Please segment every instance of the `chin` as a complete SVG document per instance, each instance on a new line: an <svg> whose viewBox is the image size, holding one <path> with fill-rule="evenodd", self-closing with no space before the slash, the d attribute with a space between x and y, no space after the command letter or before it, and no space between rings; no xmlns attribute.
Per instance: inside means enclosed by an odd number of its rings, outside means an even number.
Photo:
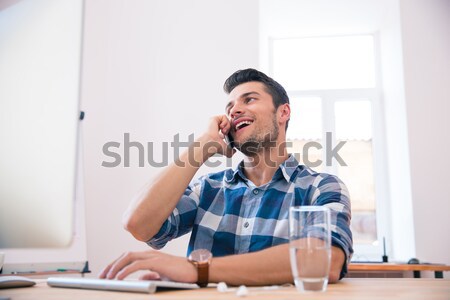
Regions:
<svg viewBox="0 0 450 300"><path fill-rule="evenodd" d="M253 156L260 152L262 148L262 144L260 140L247 139L246 141L240 142L235 142L235 147L240 151L247 156Z"/></svg>

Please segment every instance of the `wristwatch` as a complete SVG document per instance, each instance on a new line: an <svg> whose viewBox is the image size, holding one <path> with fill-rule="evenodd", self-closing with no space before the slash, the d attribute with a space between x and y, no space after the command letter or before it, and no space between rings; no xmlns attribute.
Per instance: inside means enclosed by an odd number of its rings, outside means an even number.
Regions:
<svg viewBox="0 0 450 300"><path fill-rule="evenodd" d="M209 251L205 249L197 249L199 250L192 251L188 258L188 261L193 264L196 268L198 273L197 285L201 287L205 287L208 285L209 277L209 266L211 262L212 258L212 253Z"/></svg>

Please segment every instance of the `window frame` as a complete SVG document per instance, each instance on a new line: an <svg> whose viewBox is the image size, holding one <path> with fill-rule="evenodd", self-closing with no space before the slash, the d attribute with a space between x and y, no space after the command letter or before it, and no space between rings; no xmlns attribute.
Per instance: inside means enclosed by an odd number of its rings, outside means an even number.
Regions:
<svg viewBox="0 0 450 300"><path fill-rule="evenodd" d="M377 243L372 245L354 243L354 252L353 260L358 261L364 261L368 260L380 261L383 253L383 237L388 241L391 241L390 222L390 205L388 181L388 165L386 151L386 145L384 125L384 109L381 84L380 41L377 33L364 33L356 36L366 35L372 37L374 42L375 82L375 87L371 88L339 89L303 90L286 90L291 100L292 99L303 97L317 97L321 99L322 103L322 140L326 142L326 132L332 132L332 147L336 146L335 133L335 122L334 111L335 103L341 101L370 101L372 109L372 140L375 199L376 211ZM273 44L278 38L273 37L269 39L269 72L270 76L274 77L274 57ZM323 172L332 173L336 173L336 162L334 159L331 166L323 166ZM331 35L329 36L316 36L319 38L353 36L357 35ZM294 39L311 38L311 36L291 37ZM390 245L386 245L387 253L391 249ZM287 39L285 37L279 39Z"/></svg>

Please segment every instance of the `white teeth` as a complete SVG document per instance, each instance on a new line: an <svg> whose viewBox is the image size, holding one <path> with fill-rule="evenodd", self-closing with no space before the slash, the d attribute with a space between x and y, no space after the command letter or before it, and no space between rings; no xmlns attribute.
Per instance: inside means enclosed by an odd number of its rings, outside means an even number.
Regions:
<svg viewBox="0 0 450 300"><path fill-rule="evenodd" d="M242 121L238 123L237 123L235 127L237 128L235 129L239 129L244 125L249 125L253 123L250 121Z"/></svg>

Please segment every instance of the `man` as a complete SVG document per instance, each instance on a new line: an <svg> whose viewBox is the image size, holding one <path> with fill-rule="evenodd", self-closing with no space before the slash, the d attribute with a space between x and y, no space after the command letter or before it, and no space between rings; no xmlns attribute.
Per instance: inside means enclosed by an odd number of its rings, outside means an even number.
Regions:
<svg viewBox="0 0 450 300"><path fill-rule="evenodd" d="M350 218L350 203L345 185L335 176L317 173L305 166L299 164L293 156L286 152L286 131L290 117L289 99L284 88L270 77L254 69L236 71L225 81L224 90L230 95L225 114L213 117L206 132L180 156L178 160L167 168L130 207L124 216L125 228L137 239L145 242L154 248L159 249L172 239L192 231L188 252L195 255L212 253L213 258L195 262L156 251L134 252L124 254L103 270L99 277L121 279L138 270L149 270L141 279L156 279L163 277L182 282L196 282L203 286L208 282L225 282L231 285L257 285L280 284L293 281L289 260L288 241L288 207L302 205L322 205L330 207L332 218L332 255L329 282L336 282L346 274L348 262L352 253L352 236L349 228ZM235 171L230 169L205 176L191 182L198 169L208 158L217 153L231 157L235 151L224 142L225 135L230 135L234 142L234 147L247 156Z"/></svg>

